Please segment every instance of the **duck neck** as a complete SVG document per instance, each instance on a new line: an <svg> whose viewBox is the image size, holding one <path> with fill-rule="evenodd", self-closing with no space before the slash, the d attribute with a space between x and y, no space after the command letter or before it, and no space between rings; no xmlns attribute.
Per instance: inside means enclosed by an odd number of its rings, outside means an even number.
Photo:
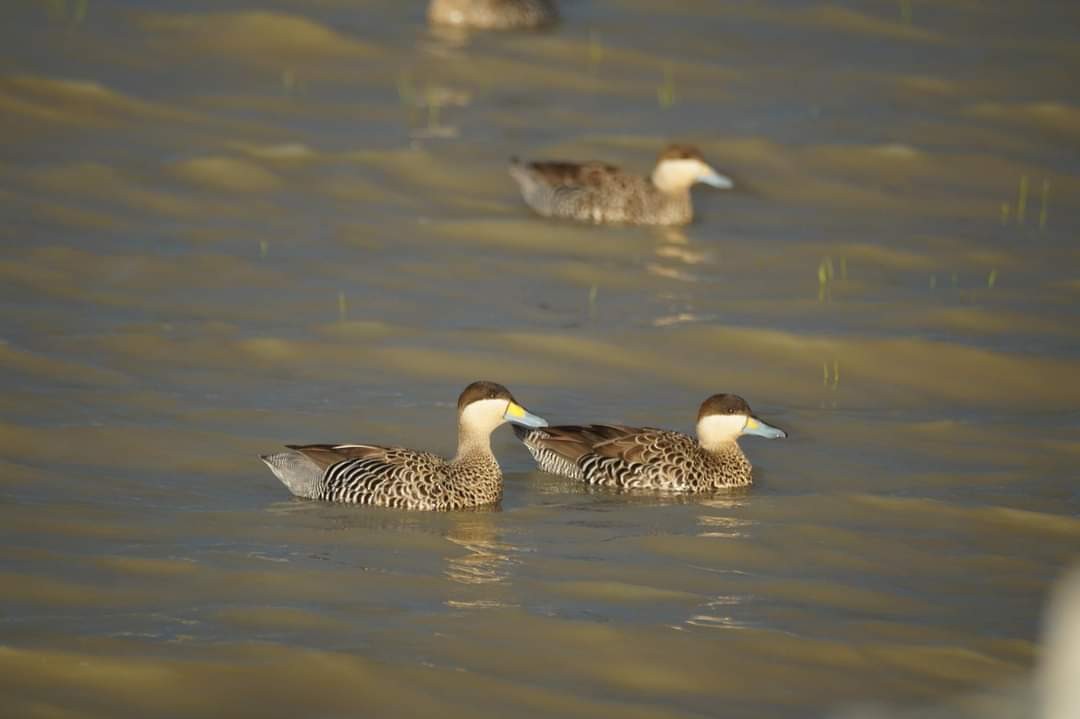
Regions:
<svg viewBox="0 0 1080 719"><path fill-rule="evenodd" d="M712 483L717 487L724 487L745 486L751 482L751 463L743 452L735 439L732 438L701 445L710 458L706 464L711 466L713 470Z"/></svg>
<svg viewBox="0 0 1080 719"><path fill-rule="evenodd" d="M467 432L463 426L459 431L459 440L457 454L450 463L449 472L449 481L456 491L466 494L466 505L475 506L497 502L502 496L502 479L501 470L490 446L490 432Z"/></svg>
<svg viewBox="0 0 1080 719"><path fill-rule="evenodd" d="M459 424L457 453L451 462L456 463L476 462L495 459L491 449L490 440L490 432L484 432Z"/></svg>
<svg viewBox="0 0 1080 719"><path fill-rule="evenodd" d="M715 455L725 456L744 456L744 455L735 437L727 437L720 439L714 439L706 441L699 438L699 443L703 449Z"/></svg>

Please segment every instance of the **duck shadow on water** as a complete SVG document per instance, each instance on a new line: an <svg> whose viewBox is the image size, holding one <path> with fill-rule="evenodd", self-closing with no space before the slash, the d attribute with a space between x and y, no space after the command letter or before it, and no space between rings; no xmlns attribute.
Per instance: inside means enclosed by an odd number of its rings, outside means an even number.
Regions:
<svg viewBox="0 0 1080 719"><path fill-rule="evenodd" d="M456 511L413 511L362 505L340 504L294 498L267 506L267 512L299 518L298 525L321 532L329 530L345 538L359 531L393 534L411 535L420 540L415 546L410 539L403 543L421 553L434 552L443 554L443 575L452 583L475 586L497 584L507 581L514 566L522 563L521 557L531 550L508 541L507 536L513 534L499 520L502 507L496 504ZM477 590L460 597L447 597L446 604L458 608L479 608L503 606L502 602ZM322 549L305 555L314 560L335 562L338 555L349 553L345 545L364 540L350 538L343 545L328 537ZM423 540L421 536L443 538L448 544L445 552ZM377 542L384 545L388 539L384 536Z"/></svg>
<svg viewBox="0 0 1080 719"><path fill-rule="evenodd" d="M583 494L593 497L597 500L589 506L597 511L602 511L619 506L677 506L698 505L716 508L732 508L743 505L750 495L750 488L742 487L699 493L683 493L659 490L609 488L586 485L581 488Z"/></svg>
<svg viewBox="0 0 1080 719"><path fill-rule="evenodd" d="M265 510L269 513L296 517L313 518L322 530L330 527L341 530L362 529L396 530L407 529L437 531L447 523L447 519L462 516L496 514L502 511L502 502L450 511L425 511L383 507L371 505L323 501L291 497L269 504Z"/></svg>

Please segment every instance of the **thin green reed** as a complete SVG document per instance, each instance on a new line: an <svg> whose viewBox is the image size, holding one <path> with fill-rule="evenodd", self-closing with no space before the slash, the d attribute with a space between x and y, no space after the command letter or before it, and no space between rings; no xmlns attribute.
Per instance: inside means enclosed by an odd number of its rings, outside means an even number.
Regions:
<svg viewBox="0 0 1080 719"><path fill-rule="evenodd" d="M661 108L667 109L673 106L677 101L675 85L673 77L673 69L670 62L665 62L663 68L663 84L657 90L657 94L658 102Z"/></svg>
<svg viewBox="0 0 1080 719"><path fill-rule="evenodd" d="M1026 215L1027 200L1029 185L1029 180L1027 175L1022 175L1019 183L1017 204L1016 217L1017 224L1024 224Z"/></svg>

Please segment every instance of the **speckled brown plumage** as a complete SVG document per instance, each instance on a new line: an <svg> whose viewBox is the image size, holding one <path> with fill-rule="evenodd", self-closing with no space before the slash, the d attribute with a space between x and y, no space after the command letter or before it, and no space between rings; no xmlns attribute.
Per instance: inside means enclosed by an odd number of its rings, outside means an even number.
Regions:
<svg viewBox="0 0 1080 719"><path fill-rule="evenodd" d="M515 432L529 450L541 470L583 481L591 485L628 489L656 489L685 492L701 492L726 487L746 486L751 483L751 464L735 441L716 451L705 450L694 438L678 432L649 428L638 428L615 425L587 425L583 426L558 426L529 430L515 428Z"/></svg>
<svg viewBox="0 0 1080 719"><path fill-rule="evenodd" d="M508 170L517 183L527 205L542 216L560 218L602 224L683 225L693 221L693 211L690 188L695 180L691 178L660 187L656 184L657 171L646 177L627 172L614 165L598 162L537 161L525 162L513 158ZM667 160L700 161L703 168L708 169L696 148L683 145L671 145L658 157L657 168Z"/></svg>
<svg viewBox="0 0 1080 719"><path fill-rule="evenodd" d="M366 504L420 510L452 510L494 503L500 500L502 492L502 477L499 465L491 453L481 448L450 461L431 453L396 447L386 447L374 445L348 446L312 445L305 446L288 445L290 449L304 454L322 467L324 474L318 490L312 498L327 501Z"/></svg>
<svg viewBox="0 0 1080 719"><path fill-rule="evenodd" d="M515 433L527 447L541 470L583 481L591 485L628 489L648 489L684 492L702 492L728 487L746 486L752 483L751 464L739 446L738 437L745 433L774 438L787 436L783 430L769 425L756 417L744 399L734 394L717 394L707 398L699 407L697 425L698 439L676 431L605 424L569 425L528 429L515 427Z"/></svg>
<svg viewBox="0 0 1080 719"><path fill-rule="evenodd" d="M313 499L419 510L450 510L471 508L499 502L502 491L502 474L490 447L490 432L510 416L512 407L519 411L511 421L544 421L522 410L505 387L492 382L475 382L464 390L458 400L459 442L456 456L449 460L427 452L370 444L338 444L287 445L289 451L261 457L273 472L297 496ZM474 412L475 407L481 407L479 415ZM497 408L498 416L491 414Z"/></svg>

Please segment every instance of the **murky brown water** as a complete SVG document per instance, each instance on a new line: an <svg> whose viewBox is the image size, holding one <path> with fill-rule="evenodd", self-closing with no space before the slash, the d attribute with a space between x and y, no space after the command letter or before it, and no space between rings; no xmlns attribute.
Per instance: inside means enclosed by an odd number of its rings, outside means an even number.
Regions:
<svg viewBox="0 0 1080 719"><path fill-rule="evenodd" d="M563 25L548 35L435 36L423 26L424 2L15 2L0 9L0 209L0 458L0 688L7 717L434 716L810 717L861 701L913 706L1023 680L1036 660L1039 615L1049 587L1080 547L1080 249L1080 108L1078 97L1080 6L1072 2L870 2L565 0ZM598 493L531 471L527 454L501 429L495 447L508 477L501 512L417 514L294 501L254 456L287 441L377 441L450 451L454 401L461 386L478 377L504 381L529 407L555 421L604 420L688 428L702 396L733 390L792 435L786 442L745 441L760 482L748 493L685 501ZM503 168L509 155L603 158L645 170L667 139L692 140L741 190L694 192L699 221L682 231L594 228L539 221L525 210Z"/></svg>

